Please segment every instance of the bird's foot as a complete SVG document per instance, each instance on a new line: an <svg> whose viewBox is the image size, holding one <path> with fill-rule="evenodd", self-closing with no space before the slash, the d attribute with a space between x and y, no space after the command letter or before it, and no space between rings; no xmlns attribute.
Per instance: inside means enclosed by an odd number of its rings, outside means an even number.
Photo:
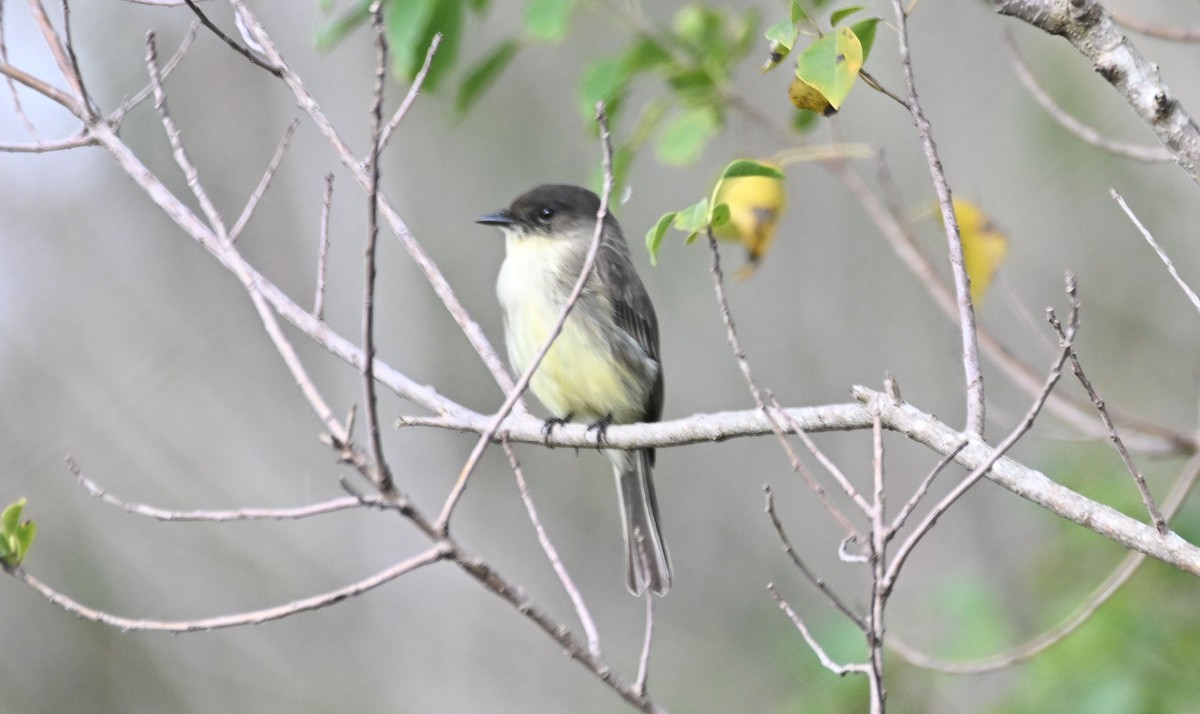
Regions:
<svg viewBox="0 0 1200 714"><path fill-rule="evenodd" d="M596 433L596 448L601 450L607 441L606 433L608 428L613 422L613 416L610 414L592 423L587 427L586 431L590 432L594 430Z"/></svg>
<svg viewBox="0 0 1200 714"><path fill-rule="evenodd" d="M564 417L552 417L545 420L541 430L544 440L544 445L549 446L549 440L554 428L571 422L573 418L573 413L569 413Z"/></svg>

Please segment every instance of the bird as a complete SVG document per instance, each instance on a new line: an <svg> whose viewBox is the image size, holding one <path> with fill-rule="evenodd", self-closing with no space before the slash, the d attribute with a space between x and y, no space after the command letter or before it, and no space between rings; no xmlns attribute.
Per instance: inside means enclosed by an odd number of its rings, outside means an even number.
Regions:
<svg viewBox="0 0 1200 714"><path fill-rule="evenodd" d="M630 251L616 218L606 211L593 270L562 329L530 380L530 389L551 414L543 429L547 437L555 426L578 419L597 432L597 446L602 447L608 425L659 421L665 399L657 317L649 296L632 262ZM522 374L545 343L581 273L597 228L601 200L594 192L575 185L544 184L527 191L502 210L476 219L477 223L499 227L505 237L506 253L498 274L496 292L502 310L506 347L511 368ZM603 450L612 465L619 498L626 553L626 586L636 596L648 591L664 596L672 584L672 567L659 525L659 512L652 474L656 459L653 447L628 450L608 448Z"/></svg>

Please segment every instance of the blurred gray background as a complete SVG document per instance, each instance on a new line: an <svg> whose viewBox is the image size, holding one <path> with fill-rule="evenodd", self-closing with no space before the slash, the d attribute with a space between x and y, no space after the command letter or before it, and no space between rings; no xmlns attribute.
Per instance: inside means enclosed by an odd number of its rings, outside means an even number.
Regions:
<svg viewBox="0 0 1200 714"><path fill-rule="evenodd" d="M40 530L27 570L90 606L135 618L187 619L260 608L336 588L412 555L426 542L395 516L356 511L289 523L167 524L125 514L85 495L62 463L68 453L104 488L126 499L177 509L299 505L339 495L338 468L238 282L164 217L100 148L40 155L0 153L0 503L27 497ZM1066 43L992 13L986 4L925 0L910 21L917 81L953 190L980 203L1011 238L1010 255L979 319L1032 365L1049 365L1054 347L1041 310L1062 301L1062 271L1076 271L1085 308L1079 347L1091 377L1112 406L1189 431L1195 425L1198 317L1107 194L1117 188L1194 281L1197 188L1173 165L1133 165L1088 148L1053 124L1017 84L1002 47L1009 27L1034 71L1065 107L1108 135L1152 145L1154 137ZM186 635L123 632L73 618L11 579L0 579L0 712L617 712L625 706L539 631L450 565L437 565L334 607L256 627ZM774 581L840 661L864 656L857 635L788 563L763 512L763 484L776 489L779 510L804 559L858 608L868 602L867 572L836 560L840 531L803 485L772 438L660 451L657 485L677 583L659 602L650 692L674 712L865 711L865 682L824 672L764 589ZM754 279L729 285L732 311L760 383L788 406L848 402L851 384L880 385L885 369L895 373L907 401L960 427L964 404L958 335L840 184L814 163L789 167L789 206L772 251ZM382 162L385 190L494 344L503 344L492 284L504 250L499 233L471 222L538 182L588 183L601 154L578 110L577 83L587 62L621 49L623 37L592 10L577 13L569 42L528 46L471 115L456 120L448 91L420 98ZM1095 536L1075 541L1091 557L1040 561L1041 545L1069 529L1045 512L985 481L953 509L912 558L889 608L889 633L941 656L982 656L1036 633L1069 610L1123 553ZM729 126L696 167L661 167L648 150L633 167L631 198L617 210L661 319L668 417L753 407L715 311L706 247L669 236L653 269L640 240L661 214L697 201L729 159L772 154L780 145L734 113ZM319 134L303 120L279 174L239 245L251 262L303 305L312 301L323 175L336 175L327 316L332 327L353 340L359 335L365 202ZM286 89L203 31L168 85L170 106L209 192L231 221L241 209L288 122L301 114ZM636 673L644 604L625 593L618 518L608 464L599 454L519 448L544 524L592 607L610 663L629 679ZM379 253L378 354L411 377L485 413L503 397L399 243L385 232ZM537 544L501 450L489 450L456 516L454 533L562 621L576 629L573 613ZM373 49L364 31L323 55L312 48L320 16L315 2L257 2L255 10L344 137L360 152L367 143ZM112 1L74 4L74 34L89 87L106 111L145 84L143 34L155 29L164 58L184 34L191 14ZM907 208L926 209L934 197L911 117L889 100L859 85L840 114L804 141L856 140L884 148ZM435 513L475 440L471 435L389 428L385 447L401 486ZM990 712L1027 681L1025 668L970 679L928 674L897 665L889 682L897 711ZM1014 455L1085 492L1099 477L1121 479L1107 451L1070 442L1071 432L1047 417ZM127 119L121 135L178 195L188 195L151 106L145 103ZM357 373L291 331L302 358L337 412L362 399ZM3 19L11 62L40 76L57 76L25 6L11 2ZM1200 108L1195 49L1135 38L1193 112ZM764 114L787 121L786 70L757 75L765 44L743 65L737 86ZM1022 416L1030 400L987 363L988 434L998 440ZM900 504L937 458L918 446L887 438L892 504ZM466 65L520 25L518 4L497 3L485 21L472 20L461 54ZM869 482L869 432L822 435L817 440L857 483ZM902 89L894 32L882 26L868 69L891 89ZM1200 23L1200 9L1177 2L1128 2L1112 5L1185 26ZM28 113L46 138L75 131L66 113L22 90ZM0 141L29 142L4 90ZM924 246L947 274L939 225L917 224ZM1143 461L1153 487L1164 493L1178 461ZM421 412L391 394L382 397L382 419ZM995 624L992 640L972 646L960 637L981 620ZM759 2L767 24L785 15L784 4ZM1061 597L1047 606L1045 576L1050 567ZM209 2L207 11L232 30L228 8ZM668 23L674 7L651 8L652 19ZM725 248L726 267L741 263L741 250ZM390 86L392 107L406 88ZM891 19L890 2L871 10Z"/></svg>

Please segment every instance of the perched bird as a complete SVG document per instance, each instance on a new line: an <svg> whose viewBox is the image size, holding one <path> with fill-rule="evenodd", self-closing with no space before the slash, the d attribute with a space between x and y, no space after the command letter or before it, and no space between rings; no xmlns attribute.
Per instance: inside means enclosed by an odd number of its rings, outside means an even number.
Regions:
<svg viewBox="0 0 1200 714"><path fill-rule="evenodd" d="M554 425L577 419L589 423L601 445L607 425L659 421L665 396L657 320L650 298L637 274L619 224L611 214L606 214L593 272L556 340L531 378L530 388L552 415L546 422L547 434ZM497 294L503 313L508 358L515 372L523 373L547 339L582 270L595 231L601 199L589 190L571 185L541 185L518 197L507 209L477 219L478 223L501 227L506 239L506 256L498 275ZM629 451L606 448L605 453L613 465L621 509L627 555L627 586L635 595L649 589L662 596L671 585L671 566L658 524L658 510L652 477L656 451L645 448Z"/></svg>

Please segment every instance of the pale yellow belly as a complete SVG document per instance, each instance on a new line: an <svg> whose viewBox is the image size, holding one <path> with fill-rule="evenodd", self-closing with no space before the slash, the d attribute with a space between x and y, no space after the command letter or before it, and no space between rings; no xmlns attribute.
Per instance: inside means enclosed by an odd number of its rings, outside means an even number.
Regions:
<svg viewBox="0 0 1200 714"><path fill-rule="evenodd" d="M614 340L627 338L618 334L604 336L597 322L581 314L581 306L577 304L554 343L531 380L530 389L555 417L572 415L576 421L590 422L611 416L617 424L637 421L642 417L649 388L616 359L611 345ZM498 280L497 293L505 313L506 343L511 365L518 374L523 373L545 342L561 311L561 302L548 295L546 272L569 246L539 238L526 238L518 241L510 239L507 255Z"/></svg>

